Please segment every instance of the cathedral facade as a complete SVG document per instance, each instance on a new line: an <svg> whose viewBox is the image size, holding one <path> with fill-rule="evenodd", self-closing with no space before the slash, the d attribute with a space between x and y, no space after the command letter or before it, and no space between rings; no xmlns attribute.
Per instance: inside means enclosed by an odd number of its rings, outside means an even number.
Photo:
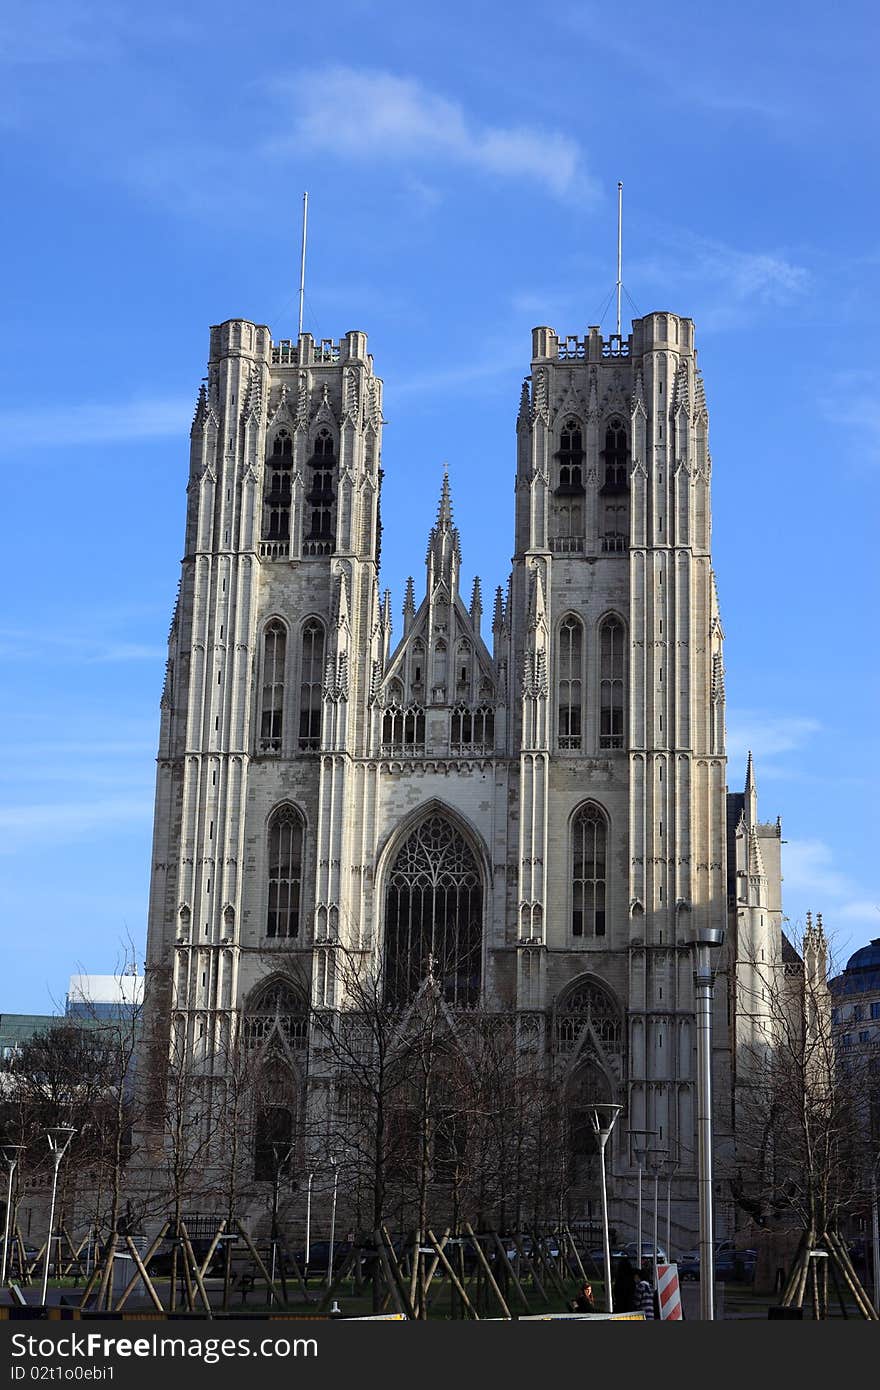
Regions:
<svg viewBox="0 0 880 1390"><path fill-rule="evenodd" d="M779 947L778 828L759 825L751 767L746 792L728 804L725 750L723 637L712 565L708 413L690 319L658 311L633 322L631 335L564 337L537 327L516 421L514 557L508 582L484 611L479 580L467 597L459 592L460 542L447 478L427 544L424 582L407 584L400 641L393 642L390 597L379 585L383 393L364 335L273 342L267 327L236 319L211 329L209 366L192 427L185 548L162 701L148 946L152 1041L210 1075L244 1035L285 1052L300 1115L316 1082L314 1013L347 1007L337 954L381 961L382 987L403 1006L428 974L437 981L450 1017L480 1008L515 1017L517 1048L550 1077L574 1115L595 1099L623 1107L609 1150L612 1221L633 1233L637 1176L647 1151L666 1160L680 1245L696 1232L694 941L702 928L728 929L716 987L714 1053L716 1139L721 1153L734 1145L737 1037L754 1025L737 989L749 952Z"/></svg>

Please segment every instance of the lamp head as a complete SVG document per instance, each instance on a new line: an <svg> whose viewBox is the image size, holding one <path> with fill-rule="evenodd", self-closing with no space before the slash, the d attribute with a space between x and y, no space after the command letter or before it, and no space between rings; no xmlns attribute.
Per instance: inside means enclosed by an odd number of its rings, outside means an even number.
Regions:
<svg viewBox="0 0 880 1390"><path fill-rule="evenodd" d="M713 947L720 947L724 944L725 932L723 928L713 927L701 927L697 929L695 939L698 944Z"/></svg>

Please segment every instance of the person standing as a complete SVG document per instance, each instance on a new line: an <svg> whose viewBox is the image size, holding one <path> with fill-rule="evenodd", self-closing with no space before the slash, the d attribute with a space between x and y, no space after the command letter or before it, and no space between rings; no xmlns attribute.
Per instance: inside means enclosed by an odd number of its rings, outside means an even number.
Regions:
<svg viewBox="0 0 880 1390"><path fill-rule="evenodd" d="M655 1320L654 1294L653 1289L646 1275L646 1271L642 1269L634 1272L634 1310L642 1312L646 1320Z"/></svg>

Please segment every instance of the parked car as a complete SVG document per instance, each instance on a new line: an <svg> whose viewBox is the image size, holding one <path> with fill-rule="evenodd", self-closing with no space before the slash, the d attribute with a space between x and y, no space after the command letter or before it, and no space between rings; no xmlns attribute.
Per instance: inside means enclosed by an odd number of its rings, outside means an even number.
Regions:
<svg viewBox="0 0 880 1390"><path fill-rule="evenodd" d="M758 1253L752 1249L736 1249L731 1241L722 1241L716 1246L714 1258L715 1277L717 1281L753 1282ZM680 1280L698 1280L700 1276L701 1261L699 1248L682 1254L677 1263Z"/></svg>
<svg viewBox="0 0 880 1390"><path fill-rule="evenodd" d="M632 1263L640 1266L653 1263L655 1258L655 1248L652 1242L641 1242L641 1257L639 1258L637 1242L633 1241L623 1246L623 1253ZM667 1263L667 1256L665 1251L659 1244L656 1248L656 1259L658 1263Z"/></svg>
<svg viewBox="0 0 880 1390"><path fill-rule="evenodd" d="M147 1271L152 1277L169 1277L171 1273L173 1248L176 1242L166 1239L147 1264ZM213 1253L207 1272L209 1276L223 1274L225 1263L225 1251L221 1241ZM212 1243L211 1239L191 1239L194 1256L199 1264L203 1264ZM183 1278L184 1251L178 1244L177 1276Z"/></svg>
<svg viewBox="0 0 880 1390"><path fill-rule="evenodd" d="M329 1271L331 1242L327 1241L310 1242L308 1258L308 1275L326 1275ZM333 1246L333 1271L339 1272L352 1248L351 1241L334 1241ZM306 1273L306 1251L302 1249L294 1253L294 1258L301 1272Z"/></svg>

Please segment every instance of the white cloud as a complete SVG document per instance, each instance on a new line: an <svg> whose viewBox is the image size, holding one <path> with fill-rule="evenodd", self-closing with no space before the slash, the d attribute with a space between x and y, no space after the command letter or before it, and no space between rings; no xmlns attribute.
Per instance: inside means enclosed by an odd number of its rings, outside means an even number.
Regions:
<svg viewBox="0 0 880 1390"><path fill-rule="evenodd" d="M831 378L832 388L830 392L821 396L818 403L821 416L838 430L842 427L858 437L858 446L841 462L848 468L868 460L872 465L880 461L880 373L869 369L855 369L833 373Z"/></svg>
<svg viewBox="0 0 880 1390"><path fill-rule="evenodd" d="M628 269L629 281L662 287L665 295L669 295L671 286L676 297L688 297L692 305L690 315L699 320L701 331L720 331L738 327L766 309L776 309L792 304L808 291L812 282L811 272L779 250L742 250L715 240L676 233L658 237L660 246L653 256L638 258Z"/></svg>
<svg viewBox="0 0 880 1390"><path fill-rule="evenodd" d="M428 89L416 80L381 71L336 66L303 72L271 84L271 92L288 109L290 132L267 147L271 153L301 153L303 149L362 162L372 157L417 163L422 175L429 163L445 162L468 166L484 174L520 178L539 183L557 197L576 192L593 194L593 186L582 168L582 153L576 141L562 132L524 125L496 126L484 124L471 118L460 103Z"/></svg>
<svg viewBox="0 0 880 1390"><path fill-rule="evenodd" d="M728 713L727 728L727 754L730 762L744 764L749 750L753 754L757 776L760 781L762 766L768 771L768 761L783 754L802 748L821 728L819 721L811 717L799 716L780 717L763 715L759 711L735 710Z"/></svg>
<svg viewBox="0 0 880 1390"><path fill-rule="evenodd" d="M872 923L880 933L880 893L876 901L866 900L857 900L845 903L835 908L835 917L849 921L865 922Z"/></svg>
<svg viewBox="0 0 880 1390"><path fill-rule="evenodd" d="M783 870L786 893L793 892L802 896L812 894L818 897L838 898L851 896L857 889L850 879L834 867L832 847L820 839L789 840L784 846Z"/></svg>
<svg viewBox="0 0 880 1390"><path fill-rule="evenodd" d="M189 427L194 407L192 399L170 397L141 399L112 403L81 403L49 408L8 409L0 411L0 448L7 452L17 449L49 444L61 446L108 443L179 435Z"/></svg>
<svg viewBox="0 0 880 1390"><path fill-rule="evenodd" d="M151 797L115 797L89 802L59 802L54 800L39 804L7 806L0 809L0 854L16 854L32 842L50 840L61 843L100 831L107 827L117 830L124 825L148 823L152 816L154 803Z"/></svg>

